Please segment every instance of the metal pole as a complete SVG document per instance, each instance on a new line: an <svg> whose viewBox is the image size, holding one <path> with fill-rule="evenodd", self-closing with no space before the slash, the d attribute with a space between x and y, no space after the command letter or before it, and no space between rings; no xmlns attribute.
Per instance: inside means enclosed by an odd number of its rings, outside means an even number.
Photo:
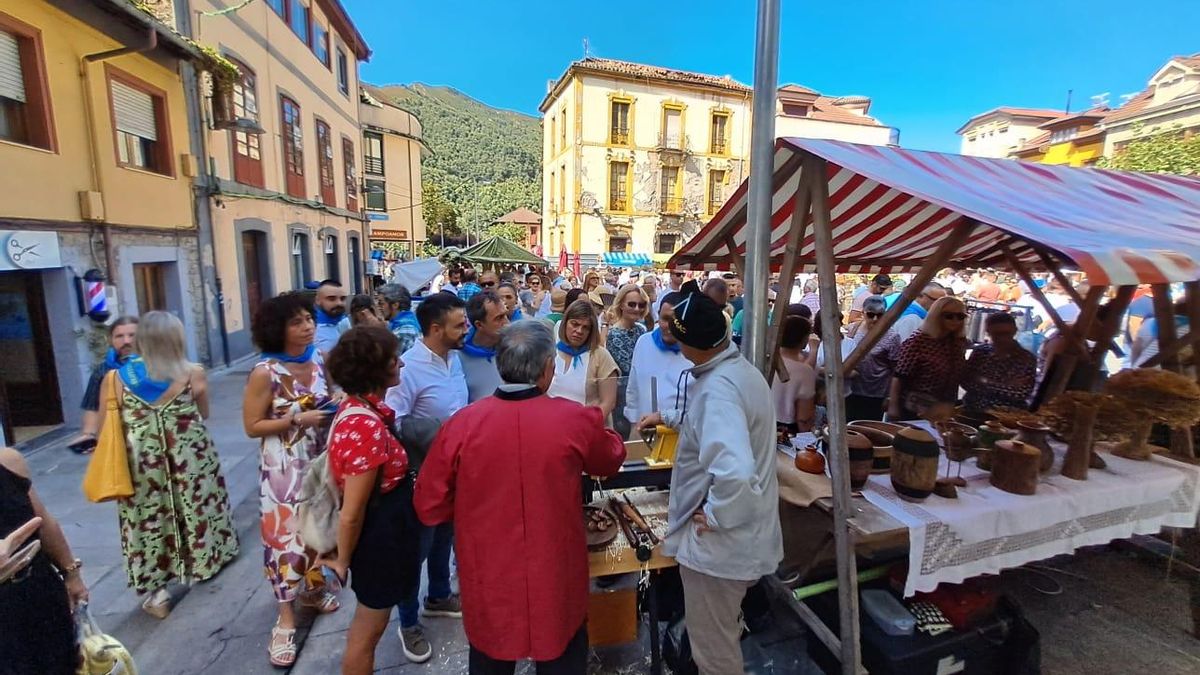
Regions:
<svg viewBox="0 0 1200 675"><path fill-rule="evenodd" d="M858 595L855 549L847 521L852 515L848 452L845 435L845 391L841 350L842 335L836 313L827 312L821 321L822 341L825 353L828 432L834 514L833 527L837 560L840 628L840 649L841 672L845 675L857 675L860 661ZM805 161L803 172L817 176L813 184L812 207L814 226L814 241L818 272L819 293L822 307L836 309L838 305L832 227L829 208L828 183L825 160L810 155Z"/></svg>
<svg viewBox="0 0 1200 675"><path fill-rule="evenodd" d="M758 0L751 147L751 169L749 181L745 301L748 317L742 348L743 353L761 372L769 359L766 353L767 321L767 303L770 253L770 224L772 212L776 89L778 82L778 68L780 0Z"/></svg>

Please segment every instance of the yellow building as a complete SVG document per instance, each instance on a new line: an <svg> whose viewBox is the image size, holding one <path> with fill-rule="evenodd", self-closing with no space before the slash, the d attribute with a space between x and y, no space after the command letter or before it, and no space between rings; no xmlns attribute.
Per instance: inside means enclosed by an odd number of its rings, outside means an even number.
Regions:
<svg viewBox="0 0 1200 675"><path fill-rule="evenodd" d="M1042 133L1010 153L1009 157L1046 164L1077 166L1092 166L1103 156L1105 144L1105 130L1102 123L1110 112L1107 108L1101 107L1075 114L1062 116L1044 123L1038 127Z"/></svg>
<svg viewBox="0 0 1200 675"><path fill-rule="evenodd" d="M415 115L387 101L387 96L376 87L363 84L359 108L363 137L363 147L364 205L370 224L370 241L400 243L400 255L409 260L426 240L426 229L421 206L422 183L421 162L424 153L429 152L422 136L422 127Z"/></svg>
<svg viewBox="0 0 1200 675"><path fill-rule="evenodd" d="M543 115L543 202L542 245L546 256L557 256L561 249L593 255L608 252L634 252L670 255L714 214L748 173L751 88L731 79L620 61L588 57L574 63L552 84L539 109Z"/></svg>
<svg viewBox="0 0 1200 675"><path fill-rule="evenodd" d="M363 291L368 232L362 213L358 64L371 53L338 0L267 0L242 5L228 0L192 0L186 27L198 42L210 46L237 65L242 77L233 90L229 110L207 109L204 134L208 162L215 172L208 184L217 282L223 293L218 315L224 327L225 349L232 359L255 351L250 334L251 320L262 300L320 279L340 279L350 293Z"/></svg>
<svg viewBox="0 0 1200 675"><path fill-rule="evenodd" d="M192 183L198 164L189 144L187 105L180 62L200 59L202 53L163 24L126 2L84 1L0 0L0 233L0 412L8 442L20 441L50 426L78 420L79 399L103 339L103 328L84 315L81 277L93 269L108 277L108 310L114 314L136 314L154 309L172 310L185 322L190 358L208 361L199 242L194 217Z"/></svg>

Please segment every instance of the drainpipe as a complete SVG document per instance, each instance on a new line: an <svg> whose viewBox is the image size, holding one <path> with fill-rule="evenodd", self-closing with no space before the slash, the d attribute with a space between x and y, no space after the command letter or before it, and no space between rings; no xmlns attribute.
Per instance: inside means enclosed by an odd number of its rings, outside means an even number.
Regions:
<svg viewBox="0 0 1200 675"><path fill-rule="evenodd" d="M85 127L88 139L90 165L93 190L100 194L102 202L106 200L102 177L98 167L99 157L99 142L95 127L95 103L92 95L91 80L88 65L94 63L129 54L149 52L158 46L158 35L154 27L149 27L145 42L140 46L129 46L86 55L82 59L80 65L81 86L85 105ZM111 226L105 221L102 226L106 274L111 285L117 285L117 271L113 262Z"/></svg>

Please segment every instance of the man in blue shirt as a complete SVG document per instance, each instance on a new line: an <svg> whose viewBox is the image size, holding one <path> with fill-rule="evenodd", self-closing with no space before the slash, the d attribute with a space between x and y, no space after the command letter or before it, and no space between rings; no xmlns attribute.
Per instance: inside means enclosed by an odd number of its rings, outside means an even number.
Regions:
<svg viewBox="0 0 1200 675"><path fill-rule="evenodd" d="M387 323L389 329L400 341L397 355L402 355L422 336L419 324L415 315L411 308L412 304L411 294L403 285L395 283L389 283L377 289L375 295L375 302L381 318Z"/></svg>
<svg viewBox="0 0 1200 675"><path fill-rule="evenodd" d="M465 268L462 272L462 285L456 294L464 303L476 294L483 290L478 281L478 272L472 268Z"/></svg>

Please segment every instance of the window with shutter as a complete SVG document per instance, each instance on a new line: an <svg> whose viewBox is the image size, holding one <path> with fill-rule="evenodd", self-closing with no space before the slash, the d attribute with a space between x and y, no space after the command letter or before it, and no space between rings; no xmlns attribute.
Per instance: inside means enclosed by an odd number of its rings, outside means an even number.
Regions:
<svg viewBox="0 0 1200 675"><path fill-rule="evenodd" d="M354 143L350 138L342 137L342 144L346 198L346 208L351 211L358 211L358 180L356 168Z"/></svg>
<svg viewBox="0 0 1200 675"><path fill-rule="evenodd" d="M331 130L327 123L318 119L316 123L316 129L318 149L318 162L320 191L322 203L329 206L336 206L334 175L334 155Z"/></svg>
<svg viewBox="0 0 1200 675"><path fill-rule="evenodd" d="M0 11L0 140L23 144L50 150L54 149L52 118L45 75L45 66L39 30Z"/></svg>
<svg viewBox="0 0 1200 675"><path fill-rule="evenodd" d="M233 149L233 170L234 180L240 183L263 188L265 184L261 153L261 139L260 135L237 131L231 133ZM233 85L233 102L235 118L259 121L256 91L256 77L253 70L241 63L236 63L243 78Z"/></svg>
<svg viewBox="0 0 1200 675"><path fill-rule="evenodd" d="M107 65L110 100L118 162L123 166L134 167L167 175L171 175L171 159L169 139L169 128L166 118L166 93L158 90L130 75Z"/></svg>
<svg viewBox="0 0 1200 675"><path fill-rule="evenodd" d="M286 191L291 196L306 199L304 174L303 143L300 108L295 102L286 97L281 97L281 112L283 125L283 136L282 140Z"/></svg>

